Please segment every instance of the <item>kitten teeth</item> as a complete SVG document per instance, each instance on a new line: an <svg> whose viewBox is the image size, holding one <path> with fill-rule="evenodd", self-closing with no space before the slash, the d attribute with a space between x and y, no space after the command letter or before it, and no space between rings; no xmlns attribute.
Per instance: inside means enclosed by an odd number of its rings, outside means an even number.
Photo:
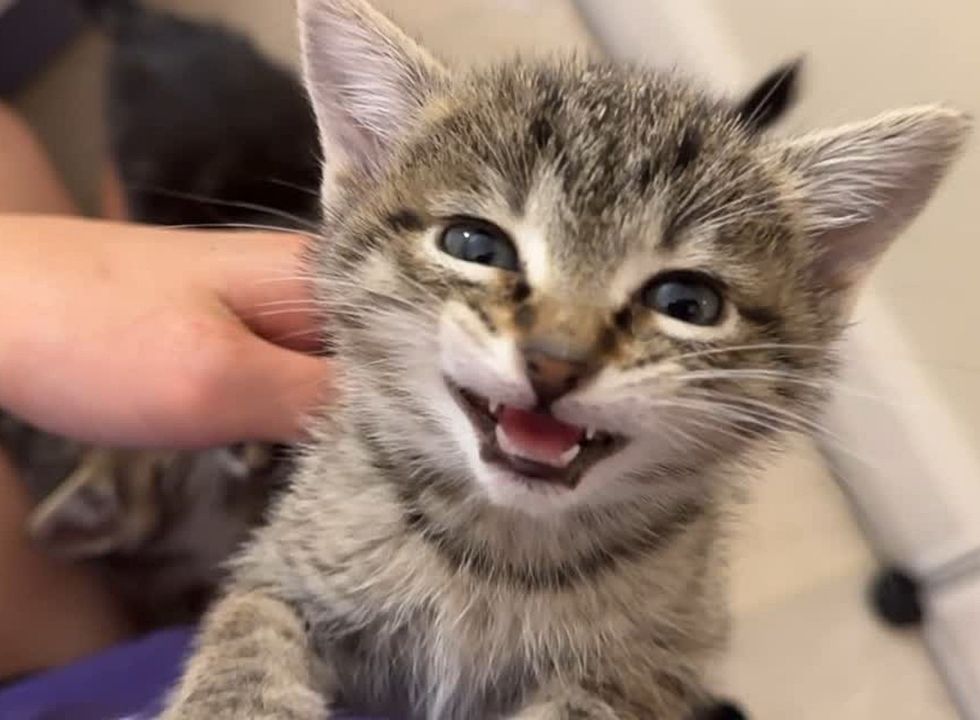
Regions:
<svg viewBox="0 0 980 720"><path fill-rule="evenodd" d="M501 404L499 400L488 399L488 409L491 415L496 415L499 408Z"/></svg>
<svg viewBox="0 0 980 720"><path fill-rule="evenodd" d="M577 444L571 448L560 456L559 463L560 467L567 467L577 457L581 450L581 444Z"/></svg>
<svg viewBox="0 0 980 720"><path fill-rule="evenodd" d="M501 450L506 454L520 457L522 456L519 449L510 439L501 426L498 423L495 428L495 434L497 442Z"/></svg>
<svg viewBox="0 0 980 720"><path fill-rule="evenodd" d="M530 455L514 444L507 435L503 428L498 424L495 429L495 433L498 444L501 450L505 453L514 457L518 457L554 466L552 467L564 468L571 464L579 454L581 450L581 444L577 444L562 454L556 461L550 458L541 458Z"/></svg>
<svg viewBox="0 0 980 720"><path fill-rule="evenodd" d="M585 436L586 440L590 440L594 439L597 431L594 426L587 426Z"/></svg>

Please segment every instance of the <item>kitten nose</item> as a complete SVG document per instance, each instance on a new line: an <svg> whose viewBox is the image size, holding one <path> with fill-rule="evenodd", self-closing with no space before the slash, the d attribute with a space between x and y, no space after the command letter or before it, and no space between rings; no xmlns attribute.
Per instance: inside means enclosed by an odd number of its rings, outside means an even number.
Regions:
<svg viewBox="0 0 980 720"><path fill-rule="evenodd" d="M573 389L585 378L588 368L586 363L540 350L530 348L523 351L527 376L540 404L547 406L560 397Z"/></svg>

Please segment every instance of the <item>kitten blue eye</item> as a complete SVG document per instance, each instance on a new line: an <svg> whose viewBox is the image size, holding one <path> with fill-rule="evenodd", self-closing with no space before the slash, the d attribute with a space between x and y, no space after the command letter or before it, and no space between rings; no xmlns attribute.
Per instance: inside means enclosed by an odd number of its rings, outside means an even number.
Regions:
<svg viewBox="0 0 980 720"><path fill-rule="evenodd" d="M517 252L509 238L503 231L488 224L464 221L447 227L440 240L440 246L443 251L452 256L464 261L497 267L509 271L519 271L519 265Z"/></svg>
<svg viewBox="0 0 980 720"><path fill-rule="evenodd" d="M650 308L662 314L686 323L702 326L716 325L721 319L724 302L714 283L709 279L697 273L671 273L655 279L643 290L641 297L643 303Z"/></svg>

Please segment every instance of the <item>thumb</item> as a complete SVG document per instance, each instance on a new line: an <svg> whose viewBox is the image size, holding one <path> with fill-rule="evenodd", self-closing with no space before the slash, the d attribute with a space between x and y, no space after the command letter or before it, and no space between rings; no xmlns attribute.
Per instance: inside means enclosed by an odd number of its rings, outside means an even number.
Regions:
<svg viewBox="0 0 980 720"><path fill-rule="evenodd" d="M301 440L306 419L334 398L334 364L330 359L314 357L280 347L249 333L243 340L238 361L222 382L220 392L225 401L212 404L214 428L227 438L237 440L260 440L290 442Z"/></svg>

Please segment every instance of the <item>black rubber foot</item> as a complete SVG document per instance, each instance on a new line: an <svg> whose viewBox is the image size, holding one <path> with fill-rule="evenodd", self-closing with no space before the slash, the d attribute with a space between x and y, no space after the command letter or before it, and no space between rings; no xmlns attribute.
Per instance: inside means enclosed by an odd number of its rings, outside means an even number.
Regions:
<svg viewBox="0 0 980 720"><path fill-rule="evenodd" d="M737 705L728 701L719 701L718 703L702 711L697 716L697 720L749 720L749 716Z"/></svg>
<svg viewBox="0 0 980 720"><path fill-rule="evenodd" d="M875 612L882 621L895 628L906 628L920 625L924 618L924 609L922 603L920 585L912 576L898 568L887 568L876 577L871 588L870 599Z"/></svg>

